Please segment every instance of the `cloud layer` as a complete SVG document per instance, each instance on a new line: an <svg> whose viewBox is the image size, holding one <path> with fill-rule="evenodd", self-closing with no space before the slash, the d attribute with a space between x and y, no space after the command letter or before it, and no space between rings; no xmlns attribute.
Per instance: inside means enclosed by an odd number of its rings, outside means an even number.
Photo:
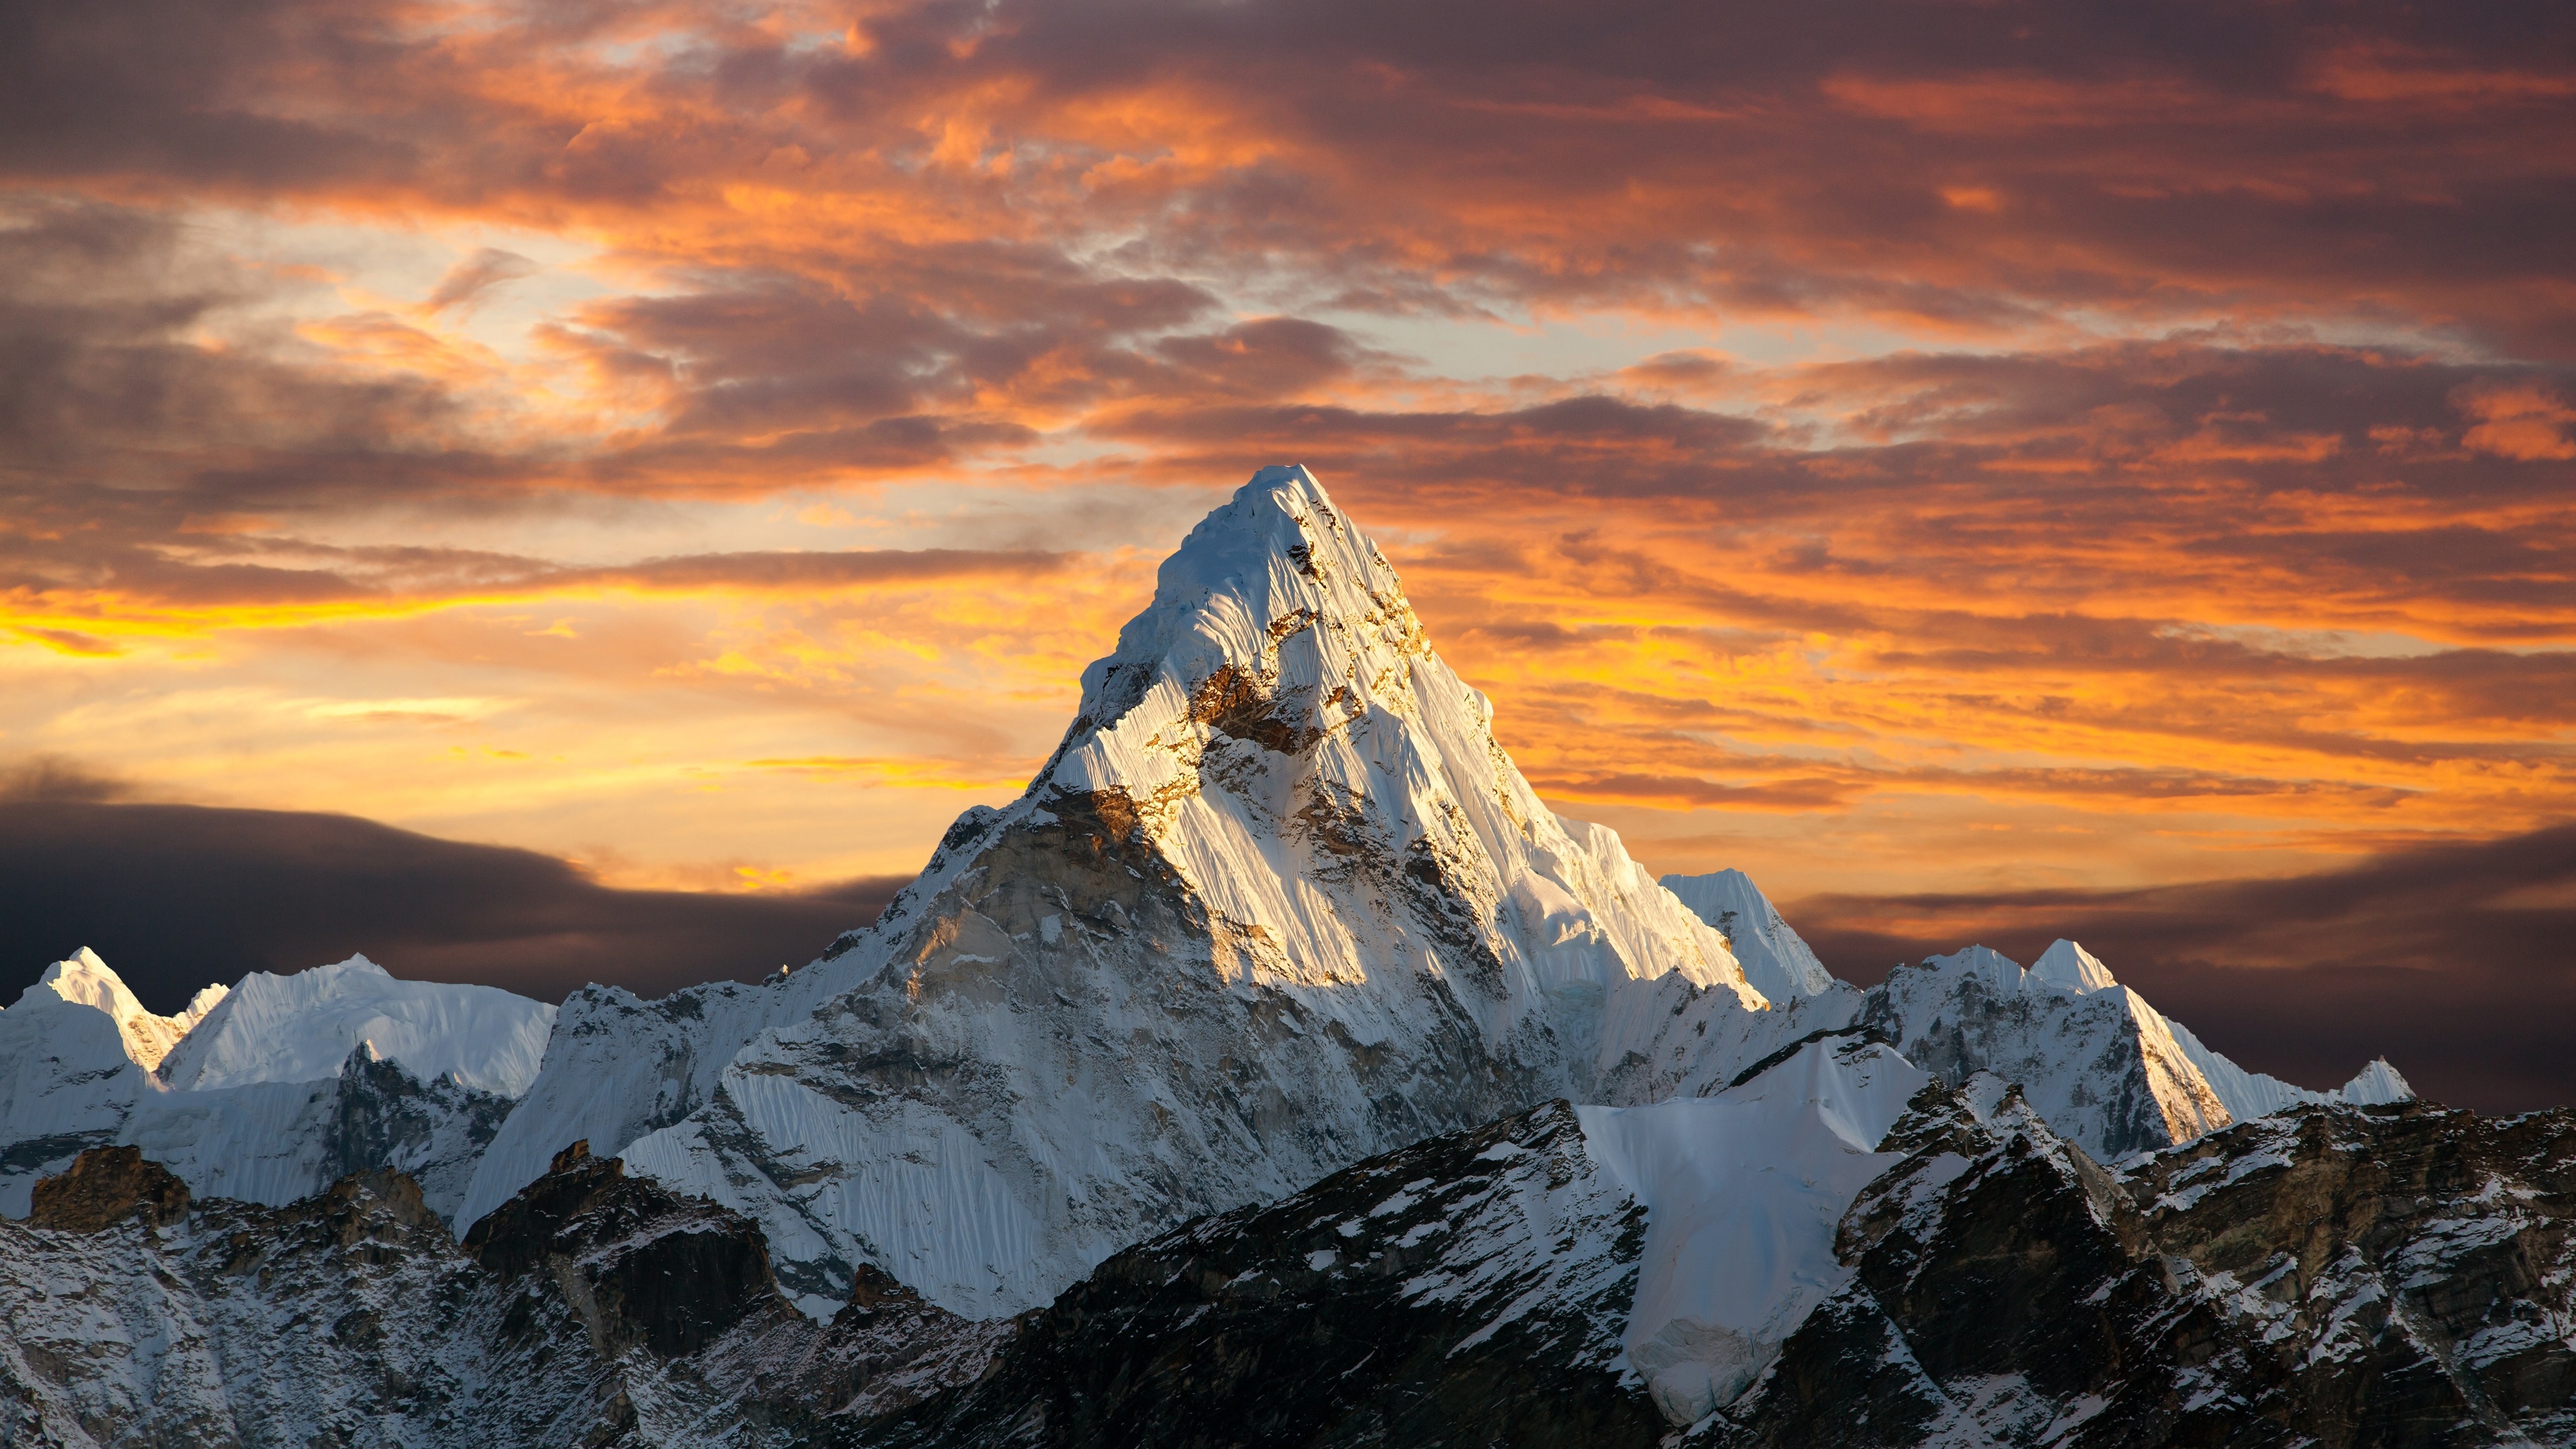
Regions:
<svg viewBox="0 0 2576 1449"><path fill-rule="evenodd" d="M0 982L7 1001L36 979L44 963L88 945L111 964L150 1008L171 1013L207 982L233 983L251 971L290 973L362 952L408 978L489 984L551 1001L592 980L621 985L652 997L711 978L747 980L811 960L840 932L873 919L904 879L866 879L805 892L752 895L607 889L547 855L443 841L344 816L24 798L0 805L0 935L20 948Z"/></svg>

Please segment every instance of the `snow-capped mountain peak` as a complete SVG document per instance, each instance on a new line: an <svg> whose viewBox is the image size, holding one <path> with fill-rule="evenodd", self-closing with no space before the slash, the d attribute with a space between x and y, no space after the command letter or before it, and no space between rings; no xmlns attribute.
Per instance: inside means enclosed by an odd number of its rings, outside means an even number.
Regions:
<svg viewBox="0 0 2576 1449"><path fill-rule="evenodd" d="M1829 991L1834 979L1811 949L1742 870L1728 869L1701 875L1666 875L1660 882L1700 918L1725 936L1751 983L1773 1002Z"/></svg>
<svg viewBox="0 0 2576 1449"><path fill-rule="evenodd" d="M1991 993L2002 996L2016 995L2024 989L2026 973L2020 965L1993 949L1980 944L1970 946L1956 952L1928 957L1921 964L1922 969L1948 977L1974 981Z"/></svg>
<svg viewBox="0 0 2576 1449"><path fill-rule="evenodd" d="M336 1077L352 1051L365 1042L424 1082L450 1076L473 1090L515 1098L537 1075L557 1008L492 987L421 982L396 978L360 953L344 961L286 975L254 971L218 1001L161 1065L160 1077L176 1090L209 1090L265 1082L304 1082Z"/></svg>
<svg viewBox="0 0 2576 1449"><path fill-rule="evenodd" d="M1116 651L1085 670L1082 708L1032 795L1082 802L1118 831L1140 831L1205 902L1225 966L1247 980L1313 986L1353 980L1390 956L1422 958L1491 992L1611 985L1676 969L1701 986L1745 979L1721 938L1643 875L1611 832L1560 821L1538 799L1492 735L1492 706L1436 656L1390 564L1302 466L1267 467L1197 526L1159 570L1155 600L1122 630ZM1413 907L1412 946L1368 940L1370 921Z"/></svg>
<svg viewBox="0 0 2576 1449"><path fill-rule="evenodd" d="M2027 980L2081 995L2110 988L2119 984L2101 961L2076 942L2062 937L2053 943L2030 968Z"/></svg>
<svg viewBox="0 0 2576 1449"><path fill-rule="evenodd" d="M577 1135L671 1186L731 1204L765 1224L786 1286L810 1312L837 1308L860 1261L874 1263L944 1307L979 1318L1035 1305L1144 1230L1292 1190L1361 1157L1559 1095L1592 1098L1605 1080L1670 1080L1673 1056L1773 1048L1764 1033L1718 1030L1667 1043L1641 1031L1673 1011L1769 1016L1721 937L1635 864L1613 832L1548 811L1493 737L1492 708L1434 653L1392 567L1305 468L1264 468L1192 532L1159 572L1155 597L1084 674L1082 707L1026 794L1004 810L970 810L881 920L772 989L683 1012L581 996L539 1083L507 1123L469 1197L469 1216ZM609 1103L600 1089L650 1065L655 1077ZM1732 1055L1700 1076L1731 1078ZM1627 1070L1653 1049L1657 1072Z"/></svg>
<svg viewBox="0 0 2576 1449"><path fill-rule="evenodd" d="M1887 1033L1911 1062L1953 1083L1981 1070L2023 1086L2029 1104L2057 1130L2103 1161L2190 1138L2228 1123L2233 1117L2174 1028L2136 993L2115 983L2080 992L2058 983L2083 962L2061 954L2053 970L2059 980L2043 979L1993 949L1980 945L1897 968L1872 992L1863 1019Z"/></svg>
<svg viewBox="0 0 2576 1449"><path fill-rule="evenodd" d="M508 1108L509 1090L533 1077L556 1008L491 988L399 981L362 957L286 977L254 973L234 988L208 986L176 1017L151 1014L95 953L84 950L52 966L0 1019L0 1214L23 1215L35 1180L66 1167L84 1148L133 1145L200 1192L280 1205L317 1190L351 1169L392 1166L415 1174L435 1211L453 1213L481 1154Z"/></svg>
<svg viewBox="0 0 2576 1449"><path fill-rule="evenodd" d="M1696 915L1718 931L1744 967L1744 978L1771 1000L1789 1000L1800 995L1818 995L1834 988L1834 977L1767 897L1748 874L1728 868L1698 877L1664 876L1664 886Z"/></svg>
<svg viewBox="0 0 2576 1449"><path fill-rule="evenodd" d="M2383 1105L2413 1100L2418 1095L2394 1066L2383 1057L2369 1062L2345 1085L2328 1095L2347 1104L2359 1106Z"/></svg>
<svg viewBox="0 0 2576 1449"><path fill-rule="evenodd" d="M47 966L39 979L21 994L17 1010L63 1002L90 1007L106 1014L115 1024L127 1057L147 1070L158 1066L168 1053L227 992L221 985L210 985L199 992L185 1011L173 1017L151 1013L96 953L84 945L68 957Z"/></svg>

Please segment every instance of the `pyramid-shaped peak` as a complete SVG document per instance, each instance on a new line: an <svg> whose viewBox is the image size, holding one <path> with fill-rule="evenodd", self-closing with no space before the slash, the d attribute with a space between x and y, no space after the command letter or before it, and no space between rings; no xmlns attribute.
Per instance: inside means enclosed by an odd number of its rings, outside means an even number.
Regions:
<svg viewBox="0 0 2576 1449"><path fill-rule="evenodd" d="M1700 875L1666 874L1660 882L1700 919L1724 934L1752 984L1774 1002L1831 991L1835 981L1815 954L1743 871L1731 868Z"/></svg>
<svg viewBox="0 0 2576 1449"><path fill-rule="evenodd" d="M199 1019L199 1013L166 1018L149 1011L96 952L84 946L65 958L50 964L35 983L22 992L17 1009L50 1008L59 1003L95 1009L109 1017L115 1024L128 1058L148 1069L156 1067Z"/></svg>
<svg viewBox="0 0 2576 1449"><path fill-rule="evenodd" d="M2030 968L2030 980L2081 995L2111 988L2119 984L2107 966L2078 943L2061 937L2054 942Z"/></svg>
<svg viewBox="0 0 2576 1449"><path fill-rule="evenodd" d="M121 1020L143 1009L119 976L90 948L83 946L67 957L49 964L36 982L21 992L20 1004L49 1004L52 999L90 1006Z"/></svg>
<svg viewBox="0 0 2576 1449"><path fill-rule="evenodd" d="M1428 713L1461 712L1468 731L1481 734L1491 715L1487 701L1440 668L1436 702L1419 698L1416 665L1433 663L1432 652L1391 565L1301 464L1265 468L1196 526L1160 567L1154 601L1121 629L1115 650L1084 670L1082 708L1038 783L1086 793L1113 787L1141 793L1163 790L1173 763L1152 754L1177 742L1184 727L1213 726L1221 733L1296 754L1368 717L1392 714L1420 723ZM1133 739L1105 738L1131 721Z"/></svg>
<svg viewBox="0 0 2576 1449"><path fill-rule="evenodd" d="M1159 570L1155 595L1084 674L1082 703L1058 750L1017 802L968 812L876 924L839 940L827 965L792 975L771 1000L808 1000L833 989L869 1003L747 1038L726 1079L804 1082L792 1112L722 1121L743 1089L617 1149L637 1172L735 1203L748 1194L773 1233L779 1278L819 1313L847 1301L852 1263L877 1260L934 1303L979 1317L1041 1304L1139 1232L1294 1189L1360 1157L1552 1098L1598 1101L1670 1078L1721 1082L1798 1031L1803 1013L1769 1011L1721 937L1654 881L1608 828L1556 816L1494 738L1492 705L1435 654L1386 559L1303 466L1264 468L1189 532ZM849 1064L916 1050L921 1031L964 1066L929 1095L850 1102ZM784 1194L790 1177L820 1167L823 1142L856 1180L864 1163L936 1161L936 1169L880 1191ZM611 1141L617 1122L559 1117L542 1101L509 1119L563 1124L540 1135L505 1133L511 1161L531 1166L572 1137ZM1007 1260L980 1234L913 1238L969 1196L1007 1226Z"/></svg>
<svg viewBox="0 0 2576 1449"><path fill-rule="evenodd" d="M1317 476L1300 464L1263 467L1224 504L1207 515L1160 566L1153 605L1121 632L1120 654L1136 656L1168 641L1168 629L1179 618L1203 612L1218 598L1232 599L1265 630L1285 618L1349 618L1391 614L1402 605L1401 585L1386 558L1333 503Z"/></svg>
<svg viewBox="0 0 2576 1449"><path fill-rule="evenodd" d="M2412 1100L2416 1095L2410 1085L2392 1064L2383 1057L2370 1062L2336 1094L2345 1102L2356 1105L2382 1105Z"/></svg>

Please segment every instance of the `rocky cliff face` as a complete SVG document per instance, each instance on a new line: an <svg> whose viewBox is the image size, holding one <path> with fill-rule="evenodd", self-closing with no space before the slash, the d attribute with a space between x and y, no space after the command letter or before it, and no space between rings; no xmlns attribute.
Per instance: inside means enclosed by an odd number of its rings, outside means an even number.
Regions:
<svg viewBox="0 0 2576 1449"><path fill-rule="evenodd" d="M2015 1094L1982 1123L1969 1100L1936 1086L1884 1145L1909 1156L1862 1195L1844 1221L1842 1252L1856 1277L1810 1319L1755 1391L1693 1433L1693 1443L1730 1446L2073 1445L2536 1445L2576 1442L2576 1261L2569 1235L2576 1204L2576 1114L2555 1111L2497 1123L2416 1103L2374 1108L2319 1105L2230 1129L2108 1172L2058 1137Z"/></svg>
<svg viewBox="0 0 2576 1449"><path fill-rule="evenodd" d="M1269 1207L1214 1216L1115 1256L1025 1324L979 1379L892 1417L844 1420L838 1443L875 1446L1250 1444L1544 1445L1653 1442L1664 1426L1641 1392L1622 1382L1620 1334L1634 1299L1645 1209L1589 1156L1574 1109L1561 1102L1373 1160Z"/></svg>

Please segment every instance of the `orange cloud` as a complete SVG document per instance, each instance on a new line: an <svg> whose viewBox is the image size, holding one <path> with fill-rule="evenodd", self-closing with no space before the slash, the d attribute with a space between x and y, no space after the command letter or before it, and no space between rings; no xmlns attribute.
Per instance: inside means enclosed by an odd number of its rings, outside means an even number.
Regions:
<svg viewBox="0 0 2576 1449"><path fill-rule="evenodd" d="M2523 462L2576 459L2576 440L2570 440L2569 424L2576 424L2576 409L2543 384L2524 382L2469 386L2458 397L2459 406L2475 423L2461 436L2464 447Z"/></svg>

